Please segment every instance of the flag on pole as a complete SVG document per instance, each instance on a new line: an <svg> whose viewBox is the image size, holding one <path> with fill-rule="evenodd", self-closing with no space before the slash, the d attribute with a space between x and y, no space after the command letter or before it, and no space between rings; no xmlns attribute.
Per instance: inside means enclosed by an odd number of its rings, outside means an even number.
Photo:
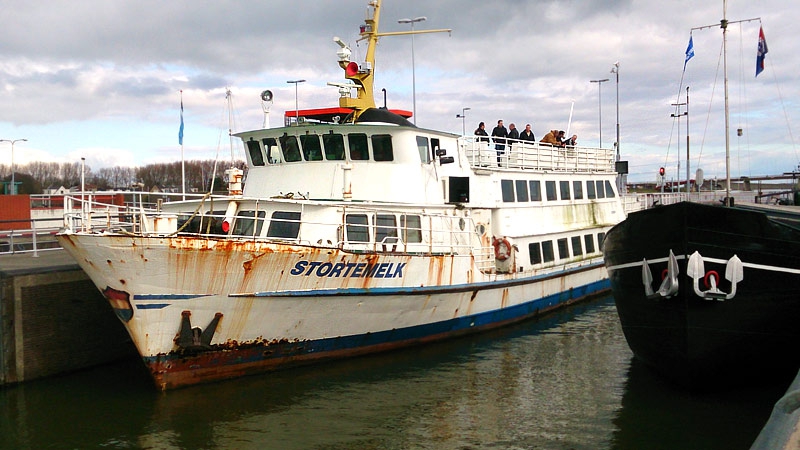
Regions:
<svg viewBox="0 0 800 450"><path fill-rule="evenodd" d="M180 124L178 136L179 140L179 145L183 145L184 126L183 115L183 109L184 111L182 100L182 92L181 90L180 112Z"/></svg>
<svg viewBox="0 0 800 450"><path fill-rule="evenodd" d="M693 39L691 35L690 34L690 38L685 54L684 72L685 71L686 65L691 58L695 55L693 45Z"/></svg>
<svg viewBox="0 0 800 450"><path fill-rule="evenodd" d="M768 51L764 33L763 31L763 27L760 27L758 42L757 58L756 65L756 71L755 75L756 77L764 70L765 66L765 57Z"/></svg>

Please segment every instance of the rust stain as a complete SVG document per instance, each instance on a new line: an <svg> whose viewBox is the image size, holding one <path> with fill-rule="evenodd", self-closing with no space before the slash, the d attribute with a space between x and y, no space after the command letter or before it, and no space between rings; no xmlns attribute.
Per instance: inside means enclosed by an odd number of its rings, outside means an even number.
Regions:
<svg viewBox="0 0 800 450"><path fill-rule="evenodd" d="M506 308L508 305L509 293L508 288L504 288L502 293L501 302L501 308Z"/></svg>

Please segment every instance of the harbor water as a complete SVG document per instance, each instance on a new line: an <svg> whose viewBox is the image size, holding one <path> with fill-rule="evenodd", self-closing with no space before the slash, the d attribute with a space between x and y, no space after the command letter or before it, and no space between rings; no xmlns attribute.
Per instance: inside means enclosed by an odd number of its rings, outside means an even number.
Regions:
<svg viewBox="0 0 800 450"><path fill-rule="evenodd" d="M0 449L517 449L748 449L790 381L715 393L691 394L671 386L634 361L623 337L612 298L604 297L498 331L402 351L323 364L166 392L156 392L138 359L0 389Z"/></svg>

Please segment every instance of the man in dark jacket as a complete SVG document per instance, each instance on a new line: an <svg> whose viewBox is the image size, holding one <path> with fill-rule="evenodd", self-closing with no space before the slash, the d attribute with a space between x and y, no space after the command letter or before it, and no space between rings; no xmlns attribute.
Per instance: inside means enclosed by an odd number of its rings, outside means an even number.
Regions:
<svg viewBox="0 0 800 450"><path fill-rule="evenodd" d="M531 125L527 124L525 128L521 134L520 135L519 139L524 141L528 141L532 142L535 141L535 137L531 129Z"/></svg>
<svg viewBox="0 0 800 450"><path fill-rule="evenodd" d="M493 130L491 135L495 144L495 148L497 152L497 161L499 165L501 158L501 154L505 153L505 148L506 138L508 137L508 133L507 129L503 126L503 120L498 120L497 126Z"/></svg>

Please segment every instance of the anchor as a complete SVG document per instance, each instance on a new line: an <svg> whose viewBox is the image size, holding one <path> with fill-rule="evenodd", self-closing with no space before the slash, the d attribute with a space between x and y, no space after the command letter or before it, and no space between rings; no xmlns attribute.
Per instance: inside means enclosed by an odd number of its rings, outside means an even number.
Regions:
<svg viewBox="0 0 800 450"><path fill-rule="evenodd" d="M648 299L670 298L678 293L679 285L677 277L679 270L676 258L671 250L670 250L666 275L662 281L658 291L653 291L652 286L653 278L647 260L643 258L642 273L642 278L645 289L645 293Z"/></svg>
<svg viewBox="0 0 800 450"><path fill-rule="evenodd" d="M183 350L196 352L197 351L209 350L211 347L211 342L219 322L224 314L217 312L214 317L205 329L201 331L200 327L196 327L192 328L190 318L191 312L186 310L181 313L181 324L179 333L174 342Z"/></svg>
<svg viewBox="0 0 800 450"><path fill-rule="evenodd" d="M726 263L725 278L732 283L731 293L726 293L717 287L717 279L718 275L714 272L705 273L704 264L702 257L696 250L690 257L687 264L687 275L693 279L693 286L695 294L700 297L707 300L715 300L722 301L731 299L736 295L737 283L743 280L743 264L737 255L732 256ZM701 291L699 287L699 279L706 278L710 284L710 288L705 291Z"/></svg>

